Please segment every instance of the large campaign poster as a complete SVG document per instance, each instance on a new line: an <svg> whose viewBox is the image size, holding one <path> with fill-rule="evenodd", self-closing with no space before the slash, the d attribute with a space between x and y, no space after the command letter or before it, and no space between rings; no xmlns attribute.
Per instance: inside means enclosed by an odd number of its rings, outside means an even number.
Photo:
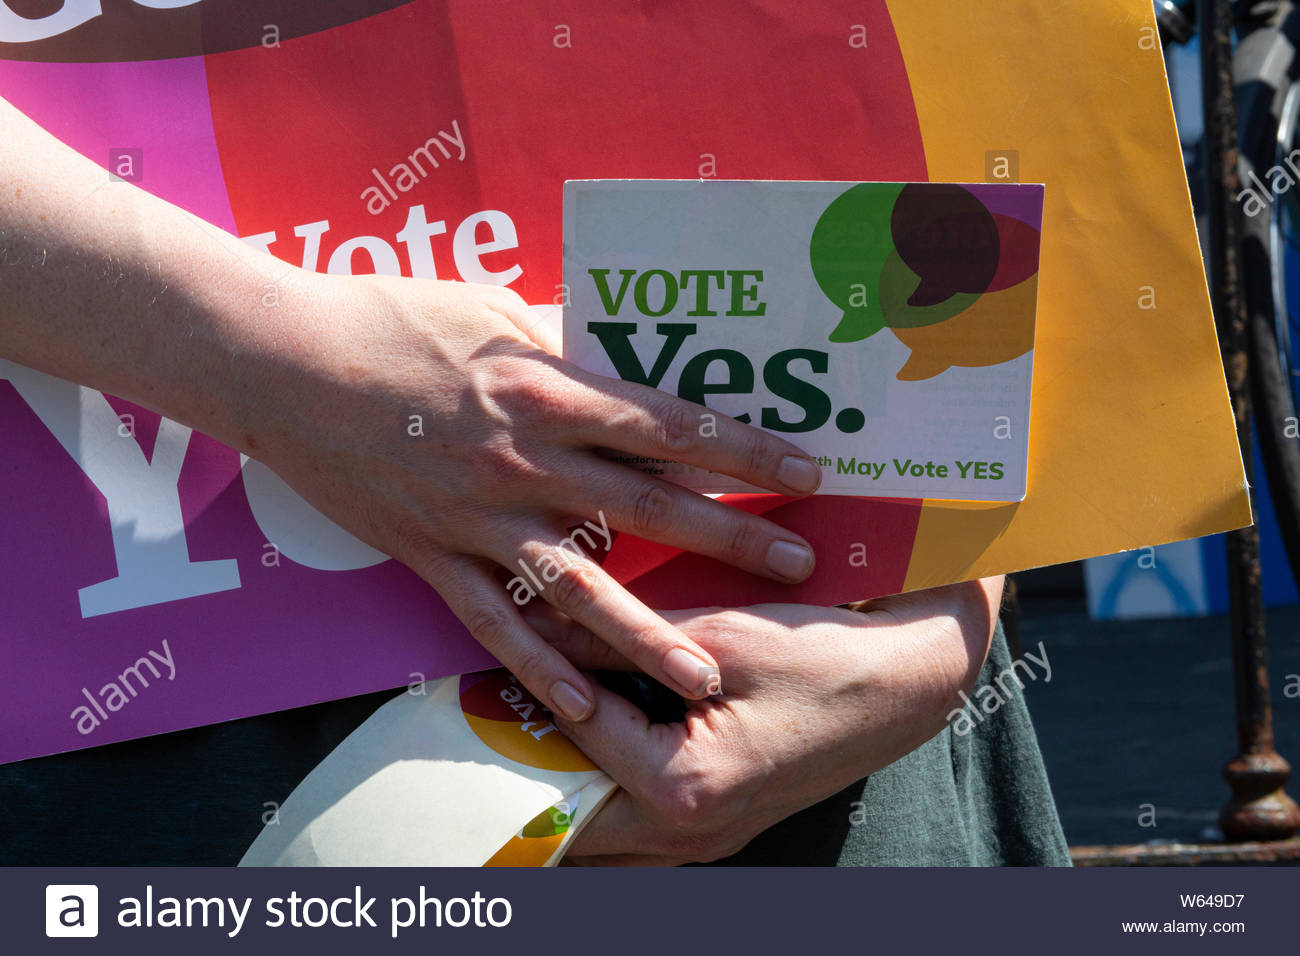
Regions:
<svg viewBox="0 0 1300 956"><path fill-rule="evenodd" d="M334 273L377 272L507 284L538 307L562 302L561 190L565 180L609 178L1044 183L1028 490L1023 501L975 503L921 498L730 496L735 506L763 513L811 540L819 571L801 586L778 586L709 560L618 536L604 565L654 608L781 601L838 603L1230 529L1251 520L1149 3L1115 0L1074 8L1017 0L990 6L903 0L673 3L291 2L67 0L57 9L0 0L0 95L105 169L103 189L144 188L298 267ZM10 678L0 711L0 760L10 761L209 723L480 669L493 663L420 578L326 522L266 468L203 435L116 398L1 361L0 669Z"/></svg>

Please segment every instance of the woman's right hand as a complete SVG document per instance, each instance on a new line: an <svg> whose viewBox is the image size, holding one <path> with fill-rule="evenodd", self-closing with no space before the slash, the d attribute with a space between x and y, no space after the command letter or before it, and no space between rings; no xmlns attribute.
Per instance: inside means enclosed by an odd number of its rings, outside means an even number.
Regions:
<svg viewBox="0 0 1300 956"><path fill-rule="evenodd" d="M773 523L601 457L601 448L696 465L787 495L809 495L820 481L820 467L797 448L774 436L655 389L588 373L556 356L558 345L517 295L500 287L378 276L343 277L298 272L286 283L268 346L253 349L229 396L238 428L226 437L274 470L325 515L365 542L405 563L435 588L474 636L548 706L577 721L590 715L595 697L585 677L527 625L504 582L526 566L542 585L539 596L590 630L646 673L693 699L717 689L716 659L622 588L588 556L560 544L584 520L599 548L614 529L711 557L776 580L796 583L811 574L814 555L803 540Z"/></svg>
<svg viewBox="0 0 1300 956"><path fill-rule="evenodd" d="M560 547L569 522L584 520L711 556L778 580L799 581L812 572L813 556L801 540L775 525L599 457L599 448L699 465L787 495L811 494L821 477L816 463L782 440L649 388L586 373L560 359L517 294L496 287L376 276L330 276L298 269L127 183L110 183L105 172L0 100L0 270L0 357L131 400L200 430L267 464L318 509L361 540L407 564L434 586L480 642L554 710L580 720L591 711L592 688L573 666L528 627L499 578L530 568L544 585L540 595L657 679L695 698L716 683L714 658L623 590L588 557Z"/></svg>

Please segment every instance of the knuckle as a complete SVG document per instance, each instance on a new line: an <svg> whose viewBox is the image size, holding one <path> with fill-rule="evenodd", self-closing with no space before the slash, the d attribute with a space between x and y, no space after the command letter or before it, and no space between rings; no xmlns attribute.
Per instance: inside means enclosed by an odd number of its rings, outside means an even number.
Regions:
<svg viewBox="0 0 1300 956"><path fill-rule="evenodd" d="M466 560L465 556L439 550L421 549L416 534L410 531L403 531L399 528L397 533L402 536L402 547L410 549L409 565L424 579L441 591L454 576L459 566Z"/></svg>
<svg viewBox="0 0 1300 956"><path fill-rule="evenodd" d="M704 613L690 621L686 632L695 640L704 642L710 649L716 651L721 648L727 647L736 637L754 633L754 621L740 613L727 609L719 609L710 613Z"/></svg>
<svg viewBox="0 0 1300 956"><path fill-rule="evenodd" d="M764 536L754 521L738 514L728 540L727 551L729 557L734 561L744 561L750 558L757 550Z"/></svg>
<svg viewBox="0 0 1300 956"><path fill-rule="evenodd" d="M660 781L659 788L652 798L652 802L666 822L680 836L691 838L707 838L725 817L726 798L711 775L697 772L666 774Z"/></svg>
<svg viewBox="0 0 1300 956"><path fill-rule="evenodd" d="M618 640L616 649L632 659L644 670L653 669L673 645L665 643L665 635L656 623L638 623L629 626L625 635ZM610 643L606 647L614 647Z"/></svg>
<svg viewBox="0 0 1300 956"><path fill-rule="evenodd" d="M689 831L693 828L694 818L697 806L693 796L683 782L662 776L648 796L648 801L656 814L674 831Z"/></svg>
<svg viewBox="0 0 1300 956"><path fill-rule="evenodd" d="M566 556L559 558L562 568L553 585L554 603L572 616L578 616L592 604L597 587L595 571L583 563Z"/></svg>
<svg viewBox="0 0 1300 956"><path fill-rule="evenodd" d="M666 797L666 821L669 825L666 841L672 855L698 862L711 862L736 853L750 841L743 831L743 814L738 811L730 794L716 787L708 786L701 780Z"/></svg>
<svg viewBox="0 0 1300 956"><path fill-rule="evenodd" d="M663 839L671 855L700 862L710 862L734 854L744 847L754 835L745 821L752 818L751 807L767 776L750 768L751 763L762 763L747 754L718 762L717 756L688 748L684 753L685 764L680 762L658 778L646 798L650 808L663 822Z"/></svg>
<svg viewBox="0 0 1300 956"><path fill-rule="evenodd" d="M545 650L531 646L512 658L507 667L527 688L544 686L550 683L546 678L552 668L552 658Z"/></svg>
<svg viewBox="0 0 1300 956"><path fill-rule="evenodd" d="M664 448L673 452L687 451L694 446L698 432L697 416L688 405L682 402L673 402L666 405L660 420L660 440Z"/></svg>
<svg viewBox="0 0 1300 956"><path fill-rule="evenodd" d="M485 479L495 485L514 485L540 477L540 469L536 468L515 446L513 442L503 438L499 438L484 443L476 460Z"/></svg>
<svg viewBox="0 0 1300 956"><path fill-rule="evenodd" d="M360 496L358 507L363 516L363 528L379 528L378 538L384 543L382 549L411 567L432 583L433 579L440 576L448 566L447 556L434 550L434 543L428 529L419 521L411 519L385 522L370 511L372 505L367 502L368 496Z"/></svg>
<svg viewBox="0 0 1300 956"><path fill-rule="evenodd" d="M672 495L660 484L649 484L638 492L633 509L633 532L639 534L661 532L669 527L672 507Z"/></svg>
<svg viewBox="0 0 1300 956"><path fill-rule="evenodd" d="M499 605L479 605L466 615L465 625L479 642L487 649L495 651L505 643L513 627L513 613Z"/></svg>
<svg viewBox="0 0 1300 956"><path fill-rule="evenodd" d="M747 428L741 455L741 460L748 475L762 475L768 471L769 461L769 453L765 436L756 429Z"/></svg>
<svg viewBox="0 0 1300 956"><path fill-rule="evenodd" d="M495 390L494 401L512 417L518 417L533 421L553 422L572 418L574 411L574 395L568 383L551 374L539 374L539 370L533 362Z"/></svg>
<svg viewBox="0 0 1300 956"><path fill-rule="evenodd" d="M709 611L700 619L710 634L728 634L753 628L753 617L733 608L716 608Z"/></svg>

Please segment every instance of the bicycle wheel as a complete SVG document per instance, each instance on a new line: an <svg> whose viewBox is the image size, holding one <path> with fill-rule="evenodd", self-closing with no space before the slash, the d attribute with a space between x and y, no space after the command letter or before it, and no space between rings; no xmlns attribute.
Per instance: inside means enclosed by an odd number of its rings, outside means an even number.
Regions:
<svg viewBox="0 0 1300 956"><path fill-rule="evenodd" d="M1288 282L1288 273L1300 278L1300 157L1297 127L1300 116L1300 10L1287 0L1276 5L1266 23L1244 34L1237 52L1234 69L1239 112L1240 167L1243 189L1261 182L1265 188L1263 208L1243 215L1244 268L1243 281L1247 307L1251 392L1261 457L1292 575L1300 589L1300 423L1296 411L1300 404L1300 377L1291 343L1300 343L1300 281ZM1269 177L1269 170L1280 169L1288 174L1293 165L1297 170L1289 187L1285 177Z"/></svg>

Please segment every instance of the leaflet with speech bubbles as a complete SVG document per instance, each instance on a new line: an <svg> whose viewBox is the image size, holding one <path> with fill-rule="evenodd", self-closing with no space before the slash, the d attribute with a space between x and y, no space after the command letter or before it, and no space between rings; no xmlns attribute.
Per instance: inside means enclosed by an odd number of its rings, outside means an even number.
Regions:
<svg viewBox="0 0 1300 956"><path fill-rule="evenodd" d="M717 434L717 415L729 416L780 435L816 457L823 469L822 494L1012 502L1026 497L1031 385L1044 186L1031 184L656 180L574 180L564 187L564 357L589 370L658 388L705 406L698 423L701 439ZM761 490L729 477L682 464L610 451L612 458L700 492L725 493Z"/></svg>

